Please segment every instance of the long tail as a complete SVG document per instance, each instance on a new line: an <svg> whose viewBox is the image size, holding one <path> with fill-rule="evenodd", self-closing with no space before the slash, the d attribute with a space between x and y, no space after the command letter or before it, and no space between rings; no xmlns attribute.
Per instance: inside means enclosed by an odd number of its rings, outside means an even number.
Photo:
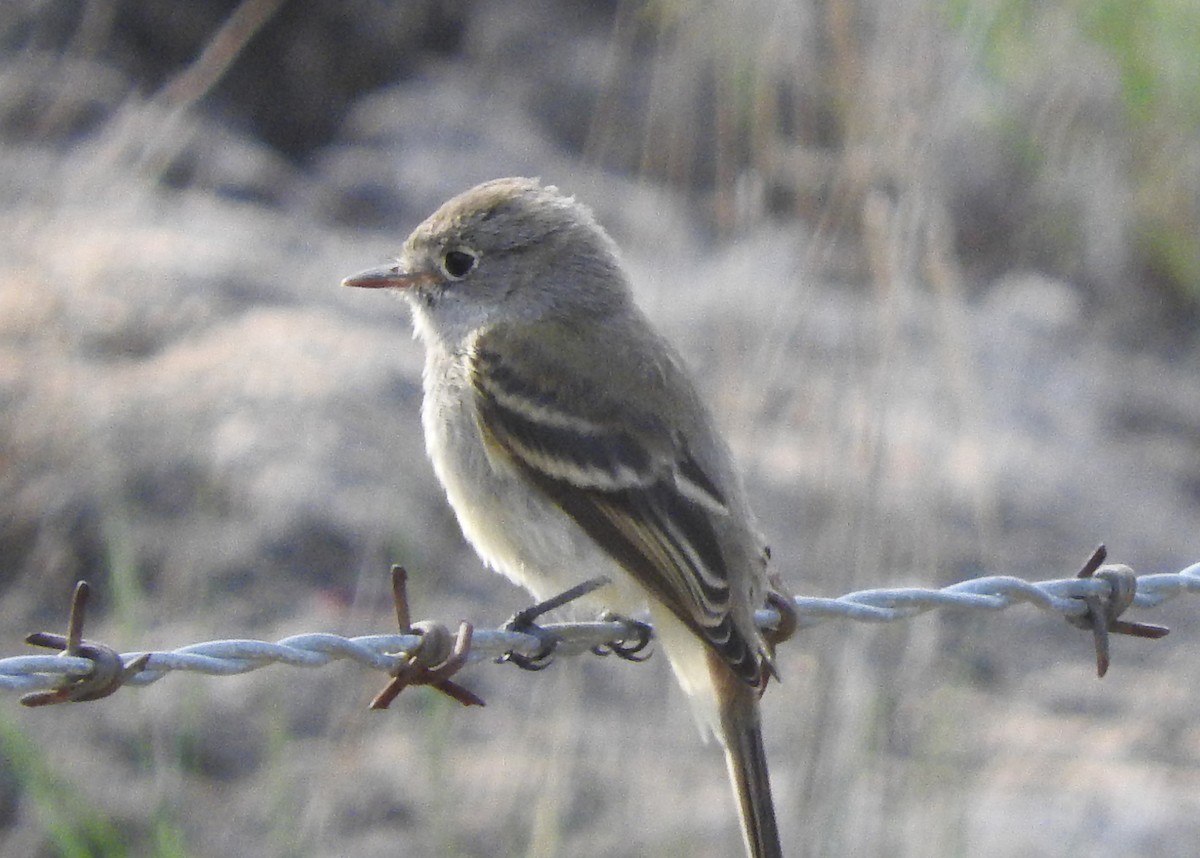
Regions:
<svg viewBox="0 0 1200 858"><path fill-rule="evenodd" d="M714 657L709 662L716 688L721 732L720 738L725 750L728 769L738 806L747 854L753 858L783 858L775 816L759 713L758 692L732 675L728 668Z"/></svg>

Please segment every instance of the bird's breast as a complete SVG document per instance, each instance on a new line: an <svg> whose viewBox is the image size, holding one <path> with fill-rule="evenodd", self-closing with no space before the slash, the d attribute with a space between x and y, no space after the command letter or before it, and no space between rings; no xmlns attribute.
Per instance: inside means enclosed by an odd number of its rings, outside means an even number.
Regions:
<svg viewBox="0 0 1200 858"><path fill-rule="evenodd" d="M501 451L489 452L477 423L473 391L466 382L447 382L459 373L427 372L422 417L427 452L464 535L485 564L531 592L540 601L597 575L608 577L616 586L598 591L588 608L607 608L629 614L639 612L646 599L624 571L554 503L510 465Z"/></svg>

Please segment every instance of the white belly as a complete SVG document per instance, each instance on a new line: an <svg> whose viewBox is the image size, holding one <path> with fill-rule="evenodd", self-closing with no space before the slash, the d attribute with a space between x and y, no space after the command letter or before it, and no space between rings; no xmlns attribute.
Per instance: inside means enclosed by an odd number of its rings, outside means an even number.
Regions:
<svg viewBox="0 0 1200 858"><path fill-rule="evenodd" d="M475 422L469 390L456 397L432 396L427 390L422 415L427 451L463 533L485 564L531 592L537 600L546 599L582 582L602 575L614 583L581 600L592 612L608 609L628 616L642 611L648 601L642 589L579 526L506 463L488 457Z"/></svg>

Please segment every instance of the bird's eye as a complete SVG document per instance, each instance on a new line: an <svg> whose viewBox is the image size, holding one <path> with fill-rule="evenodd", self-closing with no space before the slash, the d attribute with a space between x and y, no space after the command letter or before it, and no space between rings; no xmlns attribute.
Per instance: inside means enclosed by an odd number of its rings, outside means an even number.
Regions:
<svg viewBox="0 0 1200 858"><path fill-rule="evenodd" d="M442 261L442 267L446 275L452 279L460 279L468 274L476 265L477 257L474 253L463 249L456 249L445 252Z"/></svg>

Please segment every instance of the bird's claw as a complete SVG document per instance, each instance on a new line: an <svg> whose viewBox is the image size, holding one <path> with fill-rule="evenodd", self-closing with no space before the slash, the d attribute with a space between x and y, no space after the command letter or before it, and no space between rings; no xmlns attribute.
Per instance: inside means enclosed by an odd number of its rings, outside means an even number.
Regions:
<svg viewBox="0 0 1200 858"><path fill-rule="evenodd" d="M653 629L649 624L607 612L601 619L610 622L618 622L626 626L632 633L630 637L611 641L592 648L591 652L600 656L614 655L624 660L635 662L645 662L652 653L644 652L653 638Z"/></svg>
<svg viewBox="0 0 1200 858"><path fill-rule="evenodd" d="M504 625L504 630L524 634L537 638L541 644L538 651L532 655L526 655L511 650L497 658L497 663L511 663L525 670L536 671L544 669L553 661L555 648L561 639L558 635L537 625L535 621L546 613L584 596L609 583L608 578L598 577L583 582L551 598L535 604L513 615Z"/></svg>
<svg viewBox="0 0 1200 858"><path fill-rule="evenodd" d="M496 659L496 663L511 663L524 670L533 671L543 670L552 663L557 645L560 640L558 635L539 626L528 616L528 611L520 611L508 620L502 628L506 631L518 633L536 638L540 643L539 649L533 655L527 655L511 650L501 655Z"/></svg>

